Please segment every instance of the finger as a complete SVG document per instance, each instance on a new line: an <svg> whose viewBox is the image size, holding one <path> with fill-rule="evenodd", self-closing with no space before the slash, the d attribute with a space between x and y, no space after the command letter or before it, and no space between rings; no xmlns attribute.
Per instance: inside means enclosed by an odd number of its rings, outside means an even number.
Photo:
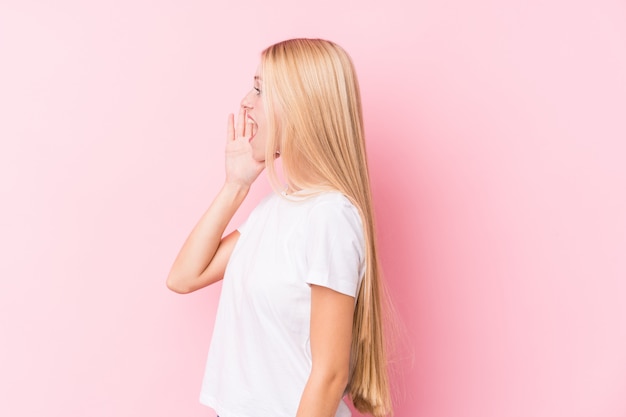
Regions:
<svg viewBox="0 0 626 417"><path fill-rule="evenodd" d="M244 135L245 129L245 108L241 107L238 114L237 119L236 129L235 134L236 132L236 137L240 137Z"/></svg>
<svg viewBox="0 0 626 417"><path fill-rule="evenodd" d="M227 128L227 136L226 134L227 141L233 141L235 138L234 120L234 116L232 113L228 115Z"/></svg>

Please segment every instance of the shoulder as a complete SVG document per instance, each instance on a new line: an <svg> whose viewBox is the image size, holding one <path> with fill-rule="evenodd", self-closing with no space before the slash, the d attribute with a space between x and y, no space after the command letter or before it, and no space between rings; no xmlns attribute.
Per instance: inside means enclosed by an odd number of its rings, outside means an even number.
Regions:
<svg viewBox="0 0 626 417"><path fill-rule="evenodd" d="M342 220L362 228L362 223L360 214L358 208L352 203L348 197L339 192L324 192L312 198L310 203L309 220L318 219L323 220L325 219L338 221Z"/></svg>
<svg viewBox="0 0 626 417"><path fill-rule="evenodd" d="M346 196L338 192L325 192L312 198L306 218L306 227L309 233L318 238L327 242L355 245L361 249L364 244L364 232L362 220L358 209Z"/></svg>
<svg viewBox="0 0 626 417"><path fill-rule="evenodd" d="M340 192L336 191L326 191L316 195L312 197L312 205L322 205L326 204L330 205L334 205L338 207L352 207L356 208L352 203L349 198Z"/></svg>

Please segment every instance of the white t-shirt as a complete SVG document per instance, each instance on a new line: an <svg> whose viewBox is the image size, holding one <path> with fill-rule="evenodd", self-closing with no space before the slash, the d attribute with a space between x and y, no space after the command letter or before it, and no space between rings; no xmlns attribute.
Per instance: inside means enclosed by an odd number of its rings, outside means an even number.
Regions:
<svg viewBox="0 0 626 417"><path fill-rule="evenodd" d="M262 200L239 230L241 234L233 251L225 273L200 399L201 403L212 407L220 417L294 417L311 370L310 325L311 284L323 286L356 298L364 270L364 241L361 220L358 211L345 196L337 192L327 192L308 198L282 197L274 193ZM351 416L349 408L342 400L335 417Z"/></svg>

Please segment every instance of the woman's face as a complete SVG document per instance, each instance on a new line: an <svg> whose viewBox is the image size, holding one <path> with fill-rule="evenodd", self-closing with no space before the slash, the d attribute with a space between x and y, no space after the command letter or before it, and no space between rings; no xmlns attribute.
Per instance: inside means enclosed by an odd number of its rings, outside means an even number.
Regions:
<svg viewBox="0 0 626 417"><path fill-rule="evenodd" d="M267 124L265 111L264 109L262 96L263 92L262 80L261 80L258 68L254 78L253 88L244 97L241 102L241 106L246 110L246 129L251 127L252 134L249 140L253 151L253 158L258 161L265 161L265 151L267 140Z"/></svg>

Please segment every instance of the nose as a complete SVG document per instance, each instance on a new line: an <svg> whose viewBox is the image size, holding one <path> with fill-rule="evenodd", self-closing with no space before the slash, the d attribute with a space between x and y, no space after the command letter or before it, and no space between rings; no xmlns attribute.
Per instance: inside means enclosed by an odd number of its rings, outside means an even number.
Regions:
<svg viewBox="0 0 626 417"><path fill-rule="evenodd" d="M241 107L247 110L248 109L253 109L253 101L251 95L252 97L252 91L250 92L248 92L241 101L240 106L241 104Z"/></svg>

